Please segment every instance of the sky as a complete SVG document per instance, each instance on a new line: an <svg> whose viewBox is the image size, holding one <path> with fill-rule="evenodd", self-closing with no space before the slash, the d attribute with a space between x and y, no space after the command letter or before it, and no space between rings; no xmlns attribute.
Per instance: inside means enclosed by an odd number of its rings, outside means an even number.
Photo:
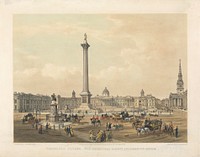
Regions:
<svg viewBox="0 0 200 157"><path fill-rule="evenodd" d="M187 18L186 14L15 14L13 17L13 77L14 91L28 93L49 95L53 93L63 96L70 96L74 89L78 97L81 92L83 87L82 82L83 57L81 44L84 38L84 33L87 33L87 40L90 45L88 50L89 64L89 87L90 91L93 96L100 95L106 86L112 96L139 96L143 88L146 94L151 94L158 98L164 98L169 97L170 92L176 92L176 83L178 76L178 72L179 58L182 62L182 69L184 86L187 90Z"/></svg>

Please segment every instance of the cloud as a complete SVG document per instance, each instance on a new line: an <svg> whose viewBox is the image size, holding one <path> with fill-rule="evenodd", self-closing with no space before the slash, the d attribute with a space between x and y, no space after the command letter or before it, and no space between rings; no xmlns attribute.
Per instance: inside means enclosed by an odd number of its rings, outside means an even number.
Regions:
<svg viewBox="0 0 200 157"><path fill-rule="evenodd" d="M34 36L43 34L50 35L55 35L60 34L69 35L75 33L77 31L76 28L71 25L65 25L64 23L60 22L55 22L57 23L45 24L29 25L18 25L18 27L14 27L15 38L16 36L17 38L21 34L27 38L33 37Z"/></svg>
<svg viewBox="0 0 200 157"><path fill-rule="evenodd" d="M30 78L34 76L39 73L39 70L36 68L29 68L31 69L27 69L20 71L19 70L14 72L14 76L21 76L25 79Z"/></svg>
<svg viewBox="0 0 200 157"><path fill-rule="evenodd" d="M113 95L137 95L143 87L147 93L151 93L159 96L164 94L167 98L169 92L176 88L178 61L182 57L184 78L186 79L187 59L187 38L185 17L180 15L153 14L149 15L140 14L108 15L104 15L44 15L41 19L41 15L24 15L17 15L18 17L14 19L14 87L19 90L31 91L35 91L43 93L54 91L61 94L67 95L71 95L71 90L75 89L79 93L82 88L82 49L79 42L82 42L84 33L88 33L88 41L91 46L89 50L89 62L90 88L93 95L100 94L106 85ZM183 80L186 84L187 80Z"/></svg>
<svg viewBox="0 0 200 157"><path fill-rule="evenodd" d="M66 72L66 68L65 67L57 66L56 66L52 64L45 64L45 65L41 71L42 75L42 76L46 77L50 77L54 79L58 79L63 77L63 74L64 76Z"/></svg>

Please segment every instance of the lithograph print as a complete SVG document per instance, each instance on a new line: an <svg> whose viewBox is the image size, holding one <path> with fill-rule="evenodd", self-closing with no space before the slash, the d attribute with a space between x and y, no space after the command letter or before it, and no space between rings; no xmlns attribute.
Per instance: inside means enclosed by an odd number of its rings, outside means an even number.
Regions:
<svg viewBox="0 0 200 157"><path fill-rule="evenodd" d="M187 98L187 14L156 14L13 14L13 21L13 125L14 135L13 139L14 143L118 143L187 143L187 112L189 108Z"/></svg>

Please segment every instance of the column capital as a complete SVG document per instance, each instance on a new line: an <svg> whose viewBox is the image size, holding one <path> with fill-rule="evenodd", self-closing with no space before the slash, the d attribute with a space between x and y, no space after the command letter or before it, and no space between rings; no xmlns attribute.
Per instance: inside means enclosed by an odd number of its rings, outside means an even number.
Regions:
<svg viewBox="0 0 200 157"><path fill-rule="evenodd" d="M87 43L83 43L80 45L84 48L82 49L87 49L91 46Z"/></svg>

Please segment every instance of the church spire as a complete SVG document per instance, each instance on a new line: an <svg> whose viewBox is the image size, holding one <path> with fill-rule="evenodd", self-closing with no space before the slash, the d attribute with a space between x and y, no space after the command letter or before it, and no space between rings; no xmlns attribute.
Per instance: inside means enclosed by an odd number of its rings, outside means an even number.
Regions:
<svg viewBox="0 0 200 157"><path fill-rule="evenodd" d="M184 85L182 77L182 73L181 62L181 58L179 61L179 70L177 84L177 93L182 93L184 90L183 84Z"/></svg>
<svg viewBox="0 0 200 157"><path fill-rule="evenodd" d="M181 59L179 59L179 74L183 75L182 74L181 63Z"/></svg>

